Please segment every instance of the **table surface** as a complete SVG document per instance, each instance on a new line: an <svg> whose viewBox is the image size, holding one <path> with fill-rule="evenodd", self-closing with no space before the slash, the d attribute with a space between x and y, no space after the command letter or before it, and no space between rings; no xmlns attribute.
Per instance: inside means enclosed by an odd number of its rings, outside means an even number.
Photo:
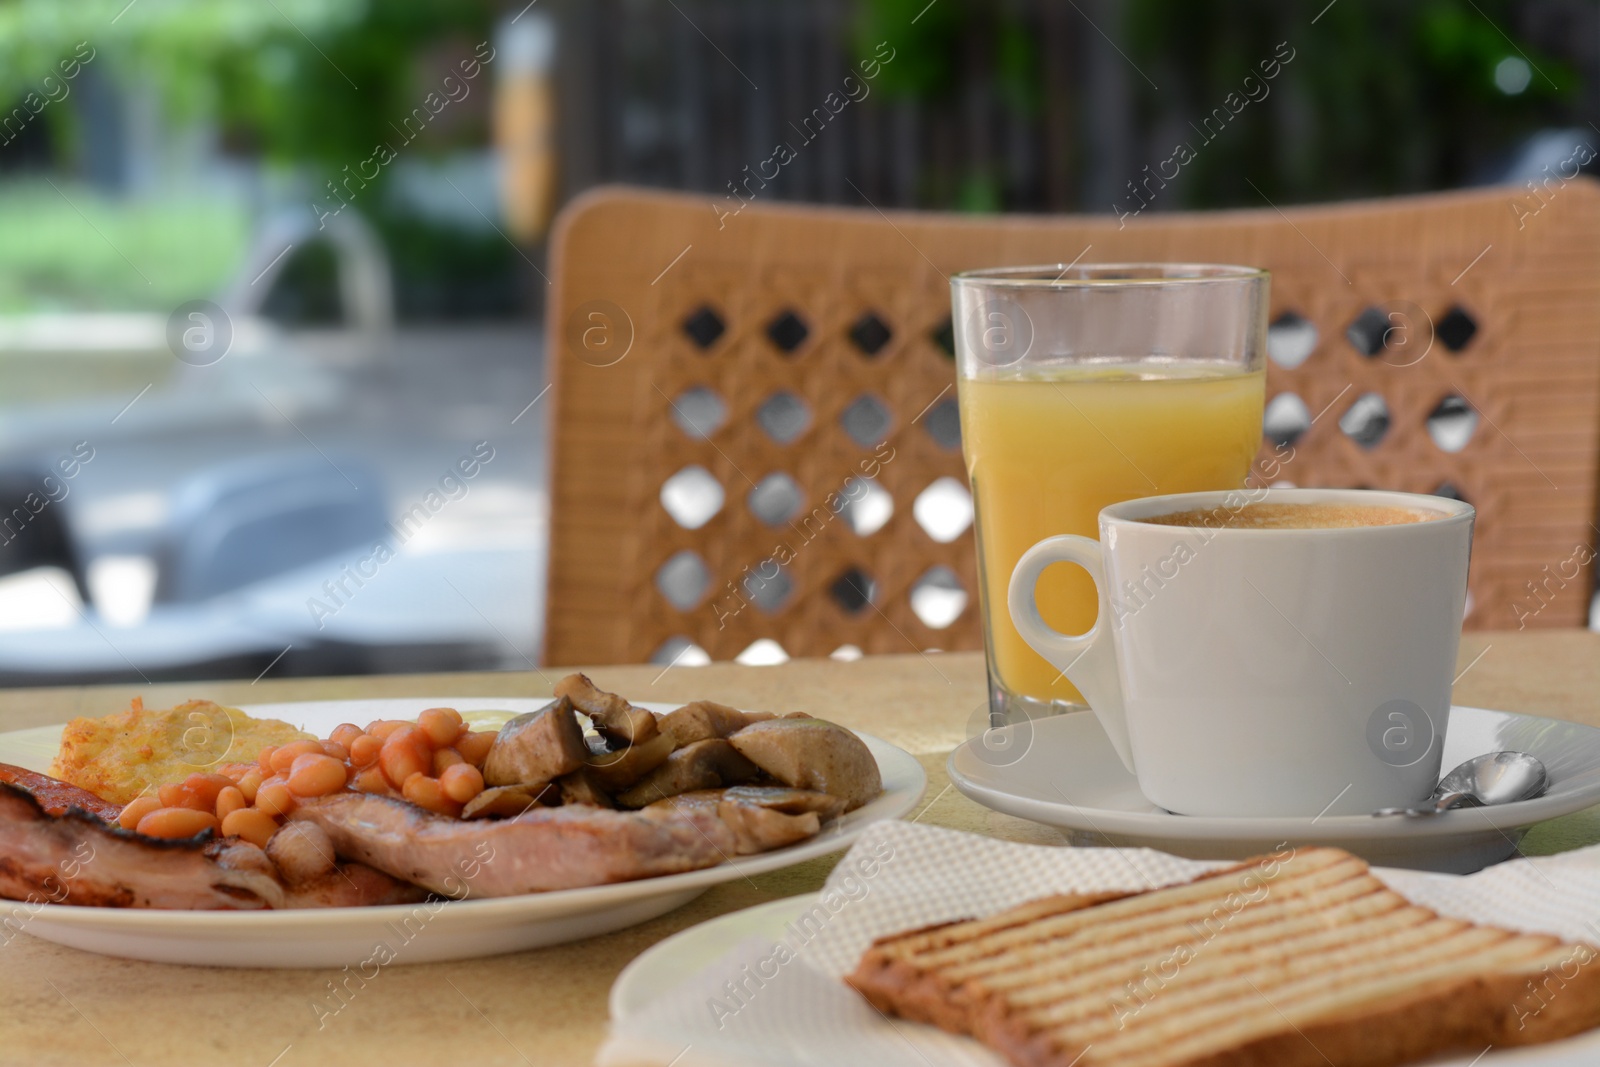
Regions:
<svg viewBox="0 0 1600 1067"><path fill-rule="evenodd" d="M837 856L718 886L675 912L632 928L577 943L481 960L390 967L320 1031L314 1007L335 970L253 971L161 965L101 957L26 937L13 938L0 961L0 1063L106 1065L215 1063L246 1067L293 1067L298 1064L432 1063L466 1059L478 1065L589 1065L605 1031L607 992L619 971L643 950L679 930L725 913L820 888ZM712 698L745 708L808 712L878 735L914 753L928 772L929 791L912 819L1029 843L1061 844L1062 837L1051 829L989 811L950 789L944 766L947 755L984 717L984 671L979 653L870 657L856 662L796 661L779 666L607 667L588 669L597 684L643 702ZM119 711L136 692L153 708L200 696L228 704L399 696L526 697L547 694L559 671L400 676L0 691L0 731ZM1455 702L1600 724L1600 634L1577 631L1468 634L1463 638ZM1527 837L1524 850L1540 853L1600 841L1600 808L1539 826Z"/></svg>

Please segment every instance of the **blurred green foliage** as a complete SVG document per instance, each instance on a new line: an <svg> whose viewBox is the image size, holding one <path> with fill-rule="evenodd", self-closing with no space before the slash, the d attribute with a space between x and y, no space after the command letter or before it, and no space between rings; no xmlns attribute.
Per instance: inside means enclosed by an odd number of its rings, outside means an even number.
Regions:
<svg viewBox="0 0 1600 1067"><path fill-rule="evenodd" d="M1261 203L1252 182L1277 202L1335 199L1457 186L1472 180L1528 134L1542 127L1581 124L1573 106L1580 83L1572 67L1517 37L1517 0L1265 0L1124 0L1117 4L1068 4L1057 12L1083 47L1102 48L1110 41L1121 52L1133 101L1134 172L1169 157L1175 145L1157 137L1184 136L1285 41L1295 53L1269 88L1278 99L1246 107L1223 135L1204 145L1161 206L1201 208ZM854 47L864 54L880 39L893 42L899 53L878 79L884 93L921 102L929 122L957 122L975 90L1028 122L1052 105L1081 136L1084 112L1099 105L1081 70L1068 71L1053 83L1076 86L1074 99L1049 100L1044 63L1073 62L1074 56L1044 56L1039 18L1047 0L862 0ZM984 211L1011 206L992 160L965 160L963 173L924 175L925 206ZM1535 73L1524 91L1509 95L1494 84L1495 68L1508 57L1525 57ZM1063 151L1080 156L1088 147L1074 140ZM1574 48L1593 53L1595 42L1574 42Z"/></svg>
<svg viewBox="0 0 1600 1067"><path fill-rule="evenodd" d="M313 196L327 208L338 205L324 185L368 158L380 141L421 157L486 146L489 134L480 109L454 105L409 145L393 128L423 102L448 67L490 38L500 5L482 0L94 0L0 0L0 99L20 100L83 41L96 50L94 61L120 84L152 87L169 119L204 117L215 122L228 151L305 181L307 213ZM113 253L114 264L94 249L93 232L67 207L26 188L8 191L0 204L0 226L10 203L27 203L43 213L32 232L54 236L0 249L0 307L45 306L56 299L77 306L170 307L169 290L184 299L213 292L243 251L236 234L243 223L222 205L201 202L112 205L79 190L72 197L93 202L95 221L145 248L158 285L146 285ZM392 197L393 166L383 168L352 205L377 228L394 260L401 314L411 310L406 293L425 294L432 312L505 313L517 304L516 286L494 280L515 277L516 252L499 237L422 219ZM40 113L57 166L71 170L84 133L72 107L52 106ZM287 286L310 290L328 270L318 252L284 275ZM312 321L323 317L325 309L291 293L284 309ZM485 100L495 73L490 62L470 87ZM147 219L164 214L170 241L145 233ZM229 237L188 251L189 237L210 230Z"/></svg>
<svg viewBox="0 0 1600 1067"><path fill-rule="evenodd" d="M1139 78L1134 81L1140 125L1148 129L1160 121L1174 92L1195 105L1194 122L1232 92L1285 42L1294 55L1268 87L1273 96L1247 107L1221 137L1203 145L1179 188L1176 206L1199 207L1259 204L1261 195L1286 202L1340 199L1454 187L1478 178L1479 172L1537 128L1571 122L1558 105L1576 87L1577 77L1564 63L1513 37L1515 0L1343 0L1328 7L1325 0L1288 4L1265 0L1197 3L1183 0L1130 0L1126 26L1129 54L1165 84L1159 92ZM1496 87L1493 72L1502 59L1521 55L1538 71L1524 91L1512 96Z"/></svg>
<svg viewBox="0 0 1600 1067"><path fill-rule="evenodd" d="M185 197L145 198L133 203L113 203L76 184L28 180L0 186L0 313L47 310L168 310L180 302L214 291L217 279L227 277L242 256L248 240L248 222L243 213L230 205Z"/></svg>

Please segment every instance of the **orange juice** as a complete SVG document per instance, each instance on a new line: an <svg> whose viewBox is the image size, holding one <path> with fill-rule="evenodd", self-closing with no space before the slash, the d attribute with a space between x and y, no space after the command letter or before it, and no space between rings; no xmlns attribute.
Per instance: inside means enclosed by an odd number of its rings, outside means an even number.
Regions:
<svg viewBox="0 0 1600 1067"><path fill-rule="evenodd" d="M1067 533L1098 537L1097 513L1106 505L1141 496L1242 487L1261 440L1265 373L1194 362L1163 364L1153 374L1148 365L1041 367L1017 377L960 380L959 387L963 448L975 498L982 607L991 661L1006 691L1036 699L1083 703L1080 694L1060 672L1026 645L1011 623L1005 597L1012 572L1023 552L1045 537ZM1044 620L1061 633L1081 633L1093 626L1098 609L1093 582L1082 569L1062 564L1046 570L1035 594Z"/></svg>

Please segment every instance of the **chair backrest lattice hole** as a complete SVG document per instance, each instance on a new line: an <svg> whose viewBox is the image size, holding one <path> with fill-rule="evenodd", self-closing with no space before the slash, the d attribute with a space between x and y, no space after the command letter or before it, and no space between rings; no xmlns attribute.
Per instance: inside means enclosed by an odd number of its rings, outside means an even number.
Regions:
<svg viewBox="0 0 1600 1067"><path fill-rule="evenodd" d="M1459 306L1453 306L1435 323L1434 330L1435 337L1452 353L1459 353L1469 344L1478 331L1478 324L1471 314Z"/></svg>
<svg viewBox="0 0 1600 1067"><path fill-rule="evenodd" d="M881 399L871 394L863 394L855 399L840 414L840 424L848 436L862 448L871 448L886 439L893 422L892 414Z"/></svg>
<svg viewBox="0 0 1600 1067"><path fill-rule="evenodd" d="M849 339L863 355L870 358L878 355L893 337L893 331L874 311L866 311L852 324L848 334Z"/></svg>
<svg viewBox="0 0 1600 1067"><path fill-rule="evenodd" d="M742 582L744 597L762 611L770 615L778 614L789 604L794 592L794 583L788 571L771 560L767 560L748 570Z"/></svg>
<svg viewBox="0 0 1600 1067"><path fill-rule="evenodd" d="M753 202L724 230L701 196L629 189L599 190L572 203L554 232L546 347L555 385L545 401L552 425L550 577L543 656L548 664L646 662L671 638L685 638L717 660L731 659L760 637L795 656L824 657L846 643L874 653L912 644L970 651L983 647L974 523L947 542L918 497L941 478L965 485L949 274L1005 263L1050 263L1092 245L1085 262L1234 262L1272 272L1262 443L1254 467L1257 483L1414 490L1452 486L1478 508L1472 564L1473 628L1518 628L1517 608L1537 567L1594 538L1600 431L1600 182L1573 179L1521 230L1501 188L1346 204L1142 216L1136 220L1081 216L979 218L910 212L887 221L874 210ZM596 300L626 308L638 336L626 357L601 369L568 324ZM929 629L911 607L911 585L939 565L956 574L970 601L947 629ZM712 573L698 605L679 612L654 584L665 559L691 549ZM752 514L750 481L781 470L799 486L805 501L785 528ZM742 583L767 560L785 565L792 588L776 615L756 608ZM876 601L849 614L833 597L837 577L850 568L872 577ZM1582 626L1587 609L1574 594L1549 602L1527 626Z"/></svg>
<svg viewBox="0 0 1600 1067"><path fill-rule="evenodd" d="M1375 392L1369 392L1357 398L1340 418L1339 427L1348 437L1363 448L1370 450L1376 447L1388 433L1391 421L1388 405L1382 396Z"/></svg>
<svg viewBox="0 0 1600 1067"><path fill-rule="evenodd" d="M756 410L755 419L762 430L775 442L781 445L790 445L810 428L812 420L811 409L802 398L787 390L779 390L769 396Z"/></svg>
<svg viewBox="0 0 1600 1067"><path fill-rule="evenodd" d="M701 603L711 583L712 573L703 559L695 551L686 549L678 552L667 559L656 572L655 583L658 590L667 601L680 612L688 612Z"/></svg>
<svg viewBox="0 0 1600 1067"><path fill-rule="evenodd" d="M864 653L860 647L853 644L844 644L833 650L829 655L830 659L843 662L851 662L861 659Z"/></svg>
<svg viewBox="0 0 1600 1067"><path fill-rule="evenodd" d="M652 653L649 662L665 667L681 666L690 667L707 665L712 662L708 652L685 635L677 635L667 639Z"/></svg>
<svg viewBox="0 0 1600 1067"><path fill-rule="evenodd" d="M721 484L708 470L698 465L689 465L676 472L663 483L660 489L660 501L664 509L679 526L688 530L695 530L705 525L721 510L725 501L725 492Z"/></svg>
<svg viewBox="0 0 1600 1067"><path fill-rule="evenodd" d="M912 611L923 624L931 629L946 629L958 620L967 607L969 596L958 575L947 566L937 565L926 571L911 587L909 598Z"/></svg>
<svg viewBox="0 0 1600 1067"><path fill-rule="evenodd" d="M1346 338L1354 349L1362 355L1371 358L1383 351L1392 322L1389 315L1380 307L1368 306L1359 313L1346 329Z"/></svg>
<svg viewBox="0 0 1600 1067"><path fill-rule="evenodd" d="M1437 447L1446 452L1455 453L1465 448L1477 431L1480 420L1479 413L1461 396L1452 394L1442 398L1426 419L1427 432Z"/></svg>
<svg viewBox="0 0 1600 1067"><path fill-rule="evenodd" d="M931 482L913 501L913 517L926 534L938 543L947 544L964 534L973 521L974 509L972 498L967 486L954 478L946 476Z"/></svg>
<svg viewBox="0 0 1600 1067"><path fill-rule="evenodd" d="M893 496L874 479L863 477L853 477L844 482L838 505L838 514L857 536L866 537L876 533L888 523L894 512Z"/></svg>
<svg viewBox="0 0 1600 1067"><path fill-rule="evenodd" d="M877 583L867 572L859 567L852 566L838 575L829 587L829 596L844 613L852 616L859 615L875 602L877 594Z"/></svg>
<svg viewBox="0 0 1600 1067"><path fill-rule="evenodd" d="M709 306L702 305L688 315L682 323L683 332L702 349L710 349L726 331L726 324L722 317Z"/></svg>
<svg viewBox="0 0 1600 1067"><path fill-rule="evenodd" d="M810 333L810 329L804 320L794 310L785 310L768 323L765 329L766 336L783 354L793 354L806 340Z"/></svg>
<svg viewBox="0 0 1600 1067"><path fill-rule="evenodd" d="M734 658L737 663L754 666L775 665L787 662L790 656L781 644L769 638L759 638L747 646Z"/></svg>
<svg viewBox="0 0 1600 1067"><path fill-rule="evenodd" d="M1291 446L1311 427L1313 417L1309 408L1299 395L1291 391L1286 391L1277 394L1266 404L1263 417L1263 433L1266 440L1276 446Z"/></svg>
<svg viewBox="0 0 1600 1067"><path fill-rule="evenodd" d="M769 474L763 478L751 489L747 499L750 510L758 518L769 526L778 527L784 525L800 511L805 502L805 494L799 483L782 471Z"/></svg>
<svg viewBox="0 0 1600 1067"><path fill-rule="evenodd" d="M1320 338L1315 324L1294 311L1286 311L1273 321L1268 328L1267 347L1269 358L1280 367L1291 370L1302 365L1313 353Z"/></svg>
<svg viewBox="0 0 1600 1067"><path fill-rule="evenodd" d="M709 438L726 423L728 415L727 404L717 392L705 386L696 386L679 394L672 402L672 418L684 433L692 438L701 439Z"/></svg>
<svg viewBox="0 0 1600 1067"><path fill-rule="evenodd" d="M961 446L961 434L959 408L959 402L953 397L948 397L935 403L920 420L924 430L937 446L947 451L958 452Z"/></svg>

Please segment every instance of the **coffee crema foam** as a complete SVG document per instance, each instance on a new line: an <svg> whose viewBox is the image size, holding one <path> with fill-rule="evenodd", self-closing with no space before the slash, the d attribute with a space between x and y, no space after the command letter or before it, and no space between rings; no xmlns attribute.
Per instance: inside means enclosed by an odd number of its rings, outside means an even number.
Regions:
<svg viewBox="0 0 1600 1067"><path fill-rule="evenodd" d="M1233 509L1226 506L1182 511L1144 518L1138 521L1160 525L1190 527L1254 529L1295 529L1350 528L1397 525L1431 521L1439 517L1436 513L1396 506L1334 503L1283 503L1257 502Z"/></svg>

